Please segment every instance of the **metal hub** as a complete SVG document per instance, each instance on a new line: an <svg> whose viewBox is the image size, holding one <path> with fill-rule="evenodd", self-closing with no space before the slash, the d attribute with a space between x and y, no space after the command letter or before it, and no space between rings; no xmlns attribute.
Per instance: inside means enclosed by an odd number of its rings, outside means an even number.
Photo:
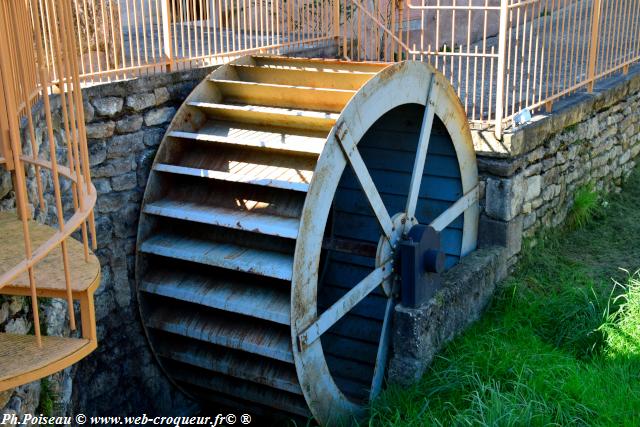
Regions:
<svg viewBox="0 0 640 427"><path fill-rule="evenodd" d="M416 307L426 302L434 295L441 285L440 274L445 270L445 254L442 249L440 235L432 226L428 225L417 224L412 226L406 236L399 244L400 271L402 284L401 300L403 305L409 307Z"/></svg>
<svg viewBox="0 0 640 427"><path fill-rule="evenodd" d="M414 217L408 218L404 212L398 212L391 218L392 224L392 232L389 240L384 234L380 238L376 254L376 268L381 266L391 260L391 268L397 271L397 265L398 245L405 237L411 228L419 223ZM391 296L393 292L393 282L397 275L395 274L388 277L383 281L382 286L384 291L387 296Z"/></svg>

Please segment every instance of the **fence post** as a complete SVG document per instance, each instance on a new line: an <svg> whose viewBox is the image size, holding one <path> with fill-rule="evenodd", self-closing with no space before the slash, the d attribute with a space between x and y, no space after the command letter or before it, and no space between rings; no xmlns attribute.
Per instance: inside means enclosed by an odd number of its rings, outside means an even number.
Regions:
<svg viewBox="0 0 640 427"><path fill-rule="evenodd" d="M336 39L337 42L340 35L340 0L334 0L333 5L333 35Z"/></svg>
<svg viewBox="0 0 640 427"><path fill-rule="evenodd" d="M501 0L500 9L499 34L498 61L496 99L495 136L499 141L502 137L502 120L504 113L504 98L505 90L504 86L505 82L506 56L506 45L508 17L508 0Z"/></svg>
<svg viewBox="0 0 640 427"><path fill-rule="evenodd" d="M593 92L595 81L595 76L597 61L597 57L599 45L599 30L602 5L601 0L594 0L593 5L593 10L591 28L591 37L590 44L587 76L588 82L588 92Z"/></svg>
<svg viewBox="0 0 640 427"><path fill-rule="evenodd" d="M173 61L171 25L171 6L170 2L173 0L160 0L161 8L161 23L163 35L163 52L166 62L167 60L166 71L168 72L172 70L173 66Z"/></svg>

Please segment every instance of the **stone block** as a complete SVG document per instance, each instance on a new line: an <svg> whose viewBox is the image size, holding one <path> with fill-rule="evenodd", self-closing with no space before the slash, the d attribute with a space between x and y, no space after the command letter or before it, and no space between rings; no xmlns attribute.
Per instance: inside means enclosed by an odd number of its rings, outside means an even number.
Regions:
<svg viewBox="0 0 640 427"><path fill-rule="evenodd" d="M508 258L520 252L522 245L523 215L520 215L508 222L498 220L482 215L480 219L479 225L478 246L482 248L484 247L499 246L506 248Z"/></svg>
<svg viewBox="0 0 640 427"><path fill-rule="evenodd" d="M107 158L114 158L121 157L135 153L144 149L144 144L143 142L144 134L143 130L135 133L115 136L108 142L107 149Z"/></svg>
<svg viewBox="0 0 640 427"><path fill-rule="evenodd" d="M167 88L165 87L162 87L154 89L154 93L156 100L156 106L158 106L167 102L170 100L170 94Z"/></svg>
<svg viewBox="0 0 640 427"><path fill-rule="evenodd" d="M132 115L124 118L116 122L116 132L120 134L136 132L142 127L143 121L142 116L136 115Z"/></svg>
<svg viewBox="0 0 640 427"><path fill-rule="evenodd" d="M127 158L119 158L117 159L113 159L91 169L92 177L97 178L118 176L128 172L132 170L135 163L131 159Z"/></svg>
<svg viewBox="0 0 640 427"><path fill-rule="evenodd" d="M130 95L126 99L126 106L136 112L139 112L148 108L152 107L156 105L156 96L152 93L142 93Z"/></svg>
<svg viewBox="0 0 640 427"><path fill-rule="evenodd" d="M394 312L392 339L393 352L389 365L389 379L390 383L410 384L421 378L432 361L436 353L471 324L479 319L496 289L496 283L506 276L506 257L502 248L493 247L475 251L466 257L457 265L443 275L444 285L432 299L423 306L413 309L397 305Z"/></svg>
<svg viewBox="0 0 640 427"><path fill-rule="evenodd" d="M162 108L155 109L146 113L144 117L145 125L148 126L153 126L158 125L169 122L172 119L176 112L176 109L172 107L164 107Z"/></svg>
<svg viewBox="0 0 640 427"><path fill-rule="evenodd" d="M86 125L86 132L87 138L94 139L107 138L112 136L116 125L113 121L103 122L93 123Z"/></svg>
<svg viewBox="0 0 640 427"><path fill-rule="evenodd" d="M525 201L530 201L539 196L541 192L541 188L542 180L540 175L535 175L527 178L526 183L526 188L527 188L525 197Z"/></svg>
<svg viewBox="0 0 640 427"><path fill-rule="evenodd" d="M100 164L105 160L107 156L106 147L106 143L103 141L89 141L88 143L89 159L89 163L92 168Z"/></svg>
<svg viewBox="0 0 640 427"><path fill-rule="evenodd" d="M166 131L164 128L151 128L146 130L145 128L143 141L146 146L150 147L154 147L159 145Z"/></svg>
<svg viewBox="0 0 640 427"><path fill-rule="evenodd" d="M114 191L122 191L134 189L137 185L137 177L136 172L130 172L123 175L117 176L111 178L111 186Z"/></svg>
<svg viewBox="0 0 640 427"><path fill-rule="evenodd" d="M520 174L508 179L502 179L488 178L486 189L486 201L485 208L487 213L490 217L504 221L509 221L515 217L520 213L526 192L526 182L522 174Z"/></svg>
<svg viewBox="0 0 640 427"><path fill-rule="evenodd" d="M479 172L504 177L509 177L513 175L524 165L524 158L511 159L502 159L478 156L477 160Z"/></svg>
<svg viewBox="0 0 640 427"><path fill-rule="evenodd" d="M92 101L96 113L100 116L112 117L116 115L122 111L123 105L123 99L116 97L106 97L104 98L99 98Z"/></svg>

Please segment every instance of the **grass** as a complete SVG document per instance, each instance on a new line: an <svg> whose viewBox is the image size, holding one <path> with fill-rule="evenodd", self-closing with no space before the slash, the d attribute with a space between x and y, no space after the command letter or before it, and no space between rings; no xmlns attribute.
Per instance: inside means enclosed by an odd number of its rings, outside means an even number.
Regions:
<svg viewBox="0 0 640 427"><path fill-rule="evenodd" d="M390 387L372 405L368 424L372 426L463 426L480 425L503 426L555 426L559 425L640 426L640 273L635 273L640 266L640 170L636 170L626 183L623 193L602 202L589 185L578 191L566 228L528 242L517 271L501 285L484 318L449 345L418 384L408 388Z"/></svg>

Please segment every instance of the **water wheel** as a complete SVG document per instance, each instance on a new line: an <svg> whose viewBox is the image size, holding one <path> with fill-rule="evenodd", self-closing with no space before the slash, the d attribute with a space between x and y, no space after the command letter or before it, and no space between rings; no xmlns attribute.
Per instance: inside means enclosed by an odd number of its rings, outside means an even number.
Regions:
<svg viewBox="0 0 640 427"><path fill-rule="evenodd" d="M361 411L362 405L381 390L388 358L392 313L399 292L398 245L420 223L438 238L437 251L446 270L476 246L478 181L475 156L464 110L449 83L427 63L384 64L253 56L219 67L194 89L175 116L157 153L144 198L138 236L137 277L141 317L153 351L165 372L178 387L197 399L264 412L281 411L302 416L312 415L321 423Z"/></svg>

